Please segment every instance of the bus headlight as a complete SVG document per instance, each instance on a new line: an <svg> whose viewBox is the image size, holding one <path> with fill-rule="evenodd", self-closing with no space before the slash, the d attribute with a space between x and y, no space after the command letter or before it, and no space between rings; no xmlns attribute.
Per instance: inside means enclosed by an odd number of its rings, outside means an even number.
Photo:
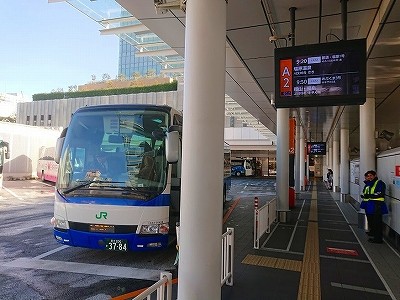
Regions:
<svg viewBox="0 0 400 300"><path fill-rule="evenodd" d="M54 217L51 219L51 223L55 228L64 229L69 229L68 222L67 220L61 219L59 219Z"/></svg>
<svg viewBox="0 0 400 300"><path fill-rule="evenodd" d="M139 234L168 234L169 228L169 227L168 223L162 223L158 224L143 224L140 228Z"/></svg>

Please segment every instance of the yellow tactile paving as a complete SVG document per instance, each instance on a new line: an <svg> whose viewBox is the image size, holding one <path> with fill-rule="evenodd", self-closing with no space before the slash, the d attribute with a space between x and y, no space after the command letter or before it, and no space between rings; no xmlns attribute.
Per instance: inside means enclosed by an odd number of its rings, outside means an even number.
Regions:
<svg viewBox="0 0 400 300"><path fill-rule="evenodd" d="M319 249L318 222L317 197L317 193L315 189L312 192L311 203L304 252L303 261L299 261L262 256L254 255L248 255L243 259L242 263L252 265L281 269L293 271L301 272L297 300L321 300L320 281L320 272Z"/></svg>
<svg viewBox="0 0 400 300"><path fill-rule="evenodd" d="M247 264L254 265L258 265L259 262L262 257L261 256L253 255L248 255L243 259L242 263Z"/></svg>
<svg viewBox="0 0 400 300"><path fill-rule="evenodd" d="M311 197L311 203L309 215L309 220L307 230L303 260L302 264L298 295L297 300L321 300L320 281L320 273L319 250L318 223L317 197L317 193L314 185Z"/></svg>
<svg viewBox="0 0 400 300"><path fill-rule="evenodd" d="M260 266L286 270L300 272L302 268L302 262L300 261L270 257L254 255L248 255L243 259L242 263L245 264L256 265Z"/></svg>

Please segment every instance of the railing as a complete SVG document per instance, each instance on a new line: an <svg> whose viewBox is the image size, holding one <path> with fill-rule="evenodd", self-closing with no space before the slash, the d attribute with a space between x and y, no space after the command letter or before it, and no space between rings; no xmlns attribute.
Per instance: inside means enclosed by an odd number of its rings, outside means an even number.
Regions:
<svg viewBox="0 0 400 300"><path fill-rule="evenodd" d="M172 298L172 274L168 272L161 272L160 276L160 280L148 288L142 293L132 299L135 300L143 300L145 299L150 300L151 296L156 290L157 294L157 300L171 300Z"/></svg>
<svg viewBox="0 0 400 300"><path fill-rule="evenodd" d="M222 236L222 246L221 281L221 287L225 284L230 285L228 286L233 286L233 266L234 244L234 228L227 228L227 230Z"/></svg>
<svg viewBox="0 0 400 300"><path fill-rule="evenodd" d="M232 286L233 284L233 266L234 244L234 228L227 228L227 230L222 236L222 252L221 275L221 287L225 284ZM145 299L150 300L153 293L157 290L157 300L171 300L172 296L172 274L168 272L161 272L160 280L148 288L139 295L132 299L135 300L143 300ZM177 226L177 232L179 232L179 226Z"/></svg>
<svg viewBox="0 0 400 300"><path fill-rule="evenodd" d="M264 233L269 233L272 225L277 219L277 202L276 198L270 201L262 207L258 209L258 199L256 196L255 200L254 219L254 249L259 249L259 245L260 239Z"/></svg>

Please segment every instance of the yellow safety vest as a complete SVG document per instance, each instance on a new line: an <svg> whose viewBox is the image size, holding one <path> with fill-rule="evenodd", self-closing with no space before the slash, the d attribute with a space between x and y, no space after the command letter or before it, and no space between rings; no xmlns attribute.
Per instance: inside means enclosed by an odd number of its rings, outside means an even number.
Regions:
<svg viewBox="0 0 400 300"><path fill-rule="evenodd" d="M370 190L370 186L367 186L365 187L363 192L364 196L367 194L374 194L375 190L376 187L379 180L376 180ZM384 201L384 197L374 198L366 198L366 196L363 200L363 201L367 201L371 200L376 201Z"/></svg>

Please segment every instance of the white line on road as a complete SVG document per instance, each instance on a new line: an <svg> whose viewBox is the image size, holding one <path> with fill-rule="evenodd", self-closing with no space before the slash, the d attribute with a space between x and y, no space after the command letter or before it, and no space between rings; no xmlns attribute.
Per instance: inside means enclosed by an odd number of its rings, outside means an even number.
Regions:
<svg viewBox="0 0 400 300"><path fill-rule="evenodd" d="M15 268L36 269L61 272L75 273L82 274L103 276L119 278L126 278L148 280L152 280L157 281L159 278L161 270L132 268L128 267L81 263L73 262L67 262L30 258L19 258L10 262L0 263L0 266Z"/></svg>
<svg viewBox="0 0 400 300"><path fill-rule="evenodd" d="M68 245L63 245L57 248L44 253L33 258L35 259L39 259L43 258L60 251L65 249L69 247Z"/></svg>
<svg viewBox="0 0 400 300"><path fill-rule="evenodd" d="M2 188L7 191L9 193L16 198L20 200L24 200L24 199L16 194L12 191L5 187Z"/></svg>

